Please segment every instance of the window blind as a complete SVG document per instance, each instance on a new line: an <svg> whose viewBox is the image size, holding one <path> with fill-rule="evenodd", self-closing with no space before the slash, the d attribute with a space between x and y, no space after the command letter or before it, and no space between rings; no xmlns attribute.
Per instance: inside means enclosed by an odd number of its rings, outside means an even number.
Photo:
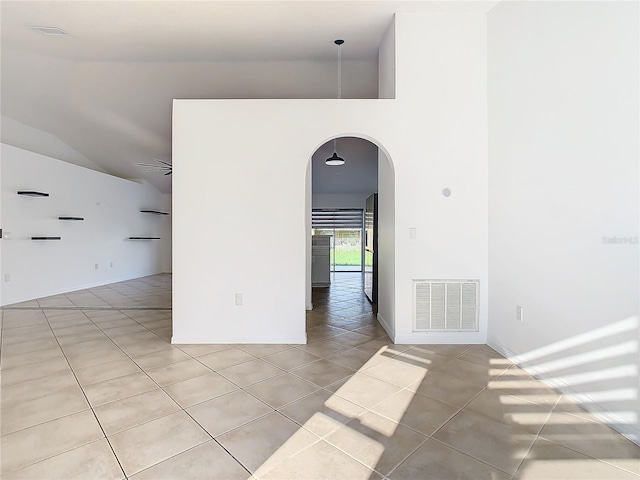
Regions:
<svg viewBox="0 0 640 480"><path fill-rule="evenodd" d="M317 229L363 229L363 209L312 209L312 228Z"/></svg>

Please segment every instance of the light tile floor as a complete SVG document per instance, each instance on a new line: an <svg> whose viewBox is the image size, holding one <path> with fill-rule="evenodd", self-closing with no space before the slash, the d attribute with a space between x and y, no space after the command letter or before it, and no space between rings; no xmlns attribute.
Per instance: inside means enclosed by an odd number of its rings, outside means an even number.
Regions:
<svg viewBox="0 0 640 480"><path fill-rule="evenodd" d="M331 289L314 289L314 311L307 314L308 345L171 345L171 276L159 275L9 306L2 311L1 473L2 479L232 479L346 480L489 479L619 479L640 477L640 448L567 401L485 345L392 345L362 294L359 274L336 274Z"/></svg>

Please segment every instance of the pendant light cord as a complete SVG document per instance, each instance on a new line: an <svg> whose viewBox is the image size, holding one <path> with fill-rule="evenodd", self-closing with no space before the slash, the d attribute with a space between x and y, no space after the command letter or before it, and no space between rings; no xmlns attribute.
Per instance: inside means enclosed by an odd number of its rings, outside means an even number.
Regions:
<svg viewBox="0 0 640 480"><path fill-rule="evenodd" d="M344 40L340 39L338 39L333 42L338 46L338 99L342 99L342 87L341 83L342 71L342 62L341 47L344 42Z"/></svg>
<svg viewBox="0 0 640 480"><path fill-rule="evenodd" d="M342 72L341 63L342 65L341 56L341 44L338 45L339 55L338 76L338 99L342 99L342 93L341 80Z"/></svg>
<svg viewBox="0 0 640 480"><path fill-rule="evenodd" d="M341 46L344 42L344 40L339 39L334 42L338 47L338 61L339 59L338 66L338 99L342 99L342 88L341 84L342 70ZM337 138L334 138L333 142L334 144L334 157L337 157ZM338 165L343 164L345 160L341 159L342 163L338 163ZM338 160L338 158L335 159Z"/></svg>

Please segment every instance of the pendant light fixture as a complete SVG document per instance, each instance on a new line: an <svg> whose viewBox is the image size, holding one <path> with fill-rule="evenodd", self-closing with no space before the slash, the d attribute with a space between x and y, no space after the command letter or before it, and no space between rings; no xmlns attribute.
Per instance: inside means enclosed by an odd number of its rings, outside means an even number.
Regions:
<svg viewBox="0 0 640 480"><path fill-rule="evenodd" d="M345 160L337 155L337 148L336 150L337 139L334 139L334 152L332 156L325 160L325 164L331 166L339 166L345 164ZM341 47L344 42L342 39L338 39L333 42L338 46L338 99L341 99Z"/></svg>

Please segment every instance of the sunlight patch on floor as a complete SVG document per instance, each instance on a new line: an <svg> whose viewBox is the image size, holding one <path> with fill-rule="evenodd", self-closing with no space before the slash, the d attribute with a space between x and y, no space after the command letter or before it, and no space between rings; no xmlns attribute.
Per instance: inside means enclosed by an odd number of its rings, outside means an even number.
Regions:
<svg viewBox="0 0 640 480"><path fill-rule="evenodd" d="M375 357L391 353L395 355L402 353L385 346L378 350L364 366L335 391L334 395L325 401L324 406L337 414L338 419L322 412L316 412L304 423L299 431L263 463L256 472L257 477L266 473L294 455L299 457L301 452L313 446L309 445L297 449L298 444L295 437L300 436L300 432L313 432L317 435L330 434L334 437L340 435L339 440L334 440L331 444L342 443L356 445L361 457L359 461L369 465L375 466L385 452L385 446L371 437L348 426L349 420L360 419L360 427L388 438L393 437L404 415L416 393L389 385L390 389L376 391L369 382L379 382L379 380L365 374ZM365 412L362 416L354 415L353 405L360 405L368 408L387 399L392 396L391 391L405 392L409 395L396 395L391 417L387 414L387 418ZM385 361L394 362L400 377L403 369L412 369L411 373L420 367L402 362L394 357ZM369 480L370 472L363 471L360 477L355 471L350 474L350 480ZM428 372L423 368L420 376L414 381L421 381Z"/></svg>

